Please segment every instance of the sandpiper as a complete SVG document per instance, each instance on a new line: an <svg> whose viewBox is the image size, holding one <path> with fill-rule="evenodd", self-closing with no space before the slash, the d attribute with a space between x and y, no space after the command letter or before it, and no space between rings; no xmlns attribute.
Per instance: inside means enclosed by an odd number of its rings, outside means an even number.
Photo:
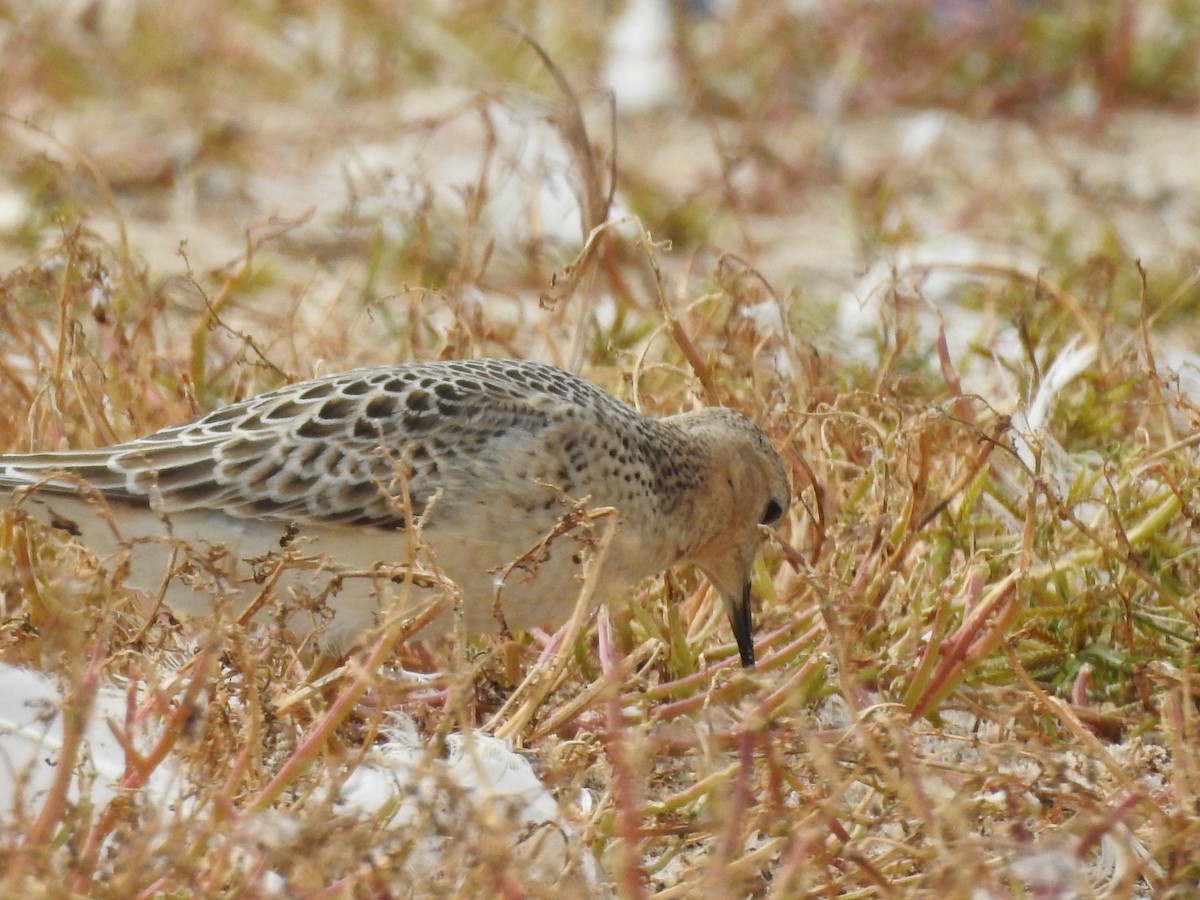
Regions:
<svg viewBox="0 0 1200 900"><path fill-rule="evenodd" d="M285 627L298 634L316 632L327 649L345 648L399 602L437 594L457 598L463 624L472 633L556 624L568 618L580 593L580 571L595 537L582 510L613 509L616 530L601 563L594 602L612 599L635 583L675 565L694 564L708 577L722 598L744 665L754 665L749 575L768 526L781 518L791 499L782 460L759 428L739 412L717 406L657 419L647 417L579 377L548 365L508 358L368 367L297 383L218 409L194 421L107 448L0 456L0 494L50 525L80 537L100 558L128 553L128 584L161 594L168 606L193 615L211 615L217 602L237 613L271 593L283 600ZM457 618L446 611L429 628L445 631Z"/></svg>

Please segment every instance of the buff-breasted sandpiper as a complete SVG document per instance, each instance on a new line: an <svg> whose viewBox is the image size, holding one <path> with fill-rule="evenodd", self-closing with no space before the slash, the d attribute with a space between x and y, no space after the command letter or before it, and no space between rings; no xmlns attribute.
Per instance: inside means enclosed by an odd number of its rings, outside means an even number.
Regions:
<svg viewBox="0 0 1200 900"><path fill-rule="evenodd" d="M568 618L579 596L585 529L565 525L572 510L612 508L617 522L596 580L595 602L611 598L643 579L675 565L695 564L722 597L744 665L754 664L750 601L751 567L767 532L790 505L789 485L781 459L758 427L732 408L712 407L657 419L645 416L577 376L551 366L518 360L486 359L366 368L300 382L216 410L190 423L107 448L0 456L0 493L45 522L78 536L100 557L129 553L129 584L161 594L167 604L190 615L210 615L217 596L235 613L269 590L290 603L286 626L296 633L318 632L327 648L347 647L401 596L430 593L430 582L411 573L429 571L460 589L462 621L472 633L557 624ZM408 576L396 574L398 563L411 563Z"/></svg>

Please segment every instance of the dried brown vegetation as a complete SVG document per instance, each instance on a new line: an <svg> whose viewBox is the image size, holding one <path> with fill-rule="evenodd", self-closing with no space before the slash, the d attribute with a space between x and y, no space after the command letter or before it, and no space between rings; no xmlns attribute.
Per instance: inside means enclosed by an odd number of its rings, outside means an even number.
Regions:
<svg viewBox="0 0 1200 900"><path fill-rule="evenodd" d="M615 132L594 86L608 21L555 4L511 4L547 59L495 22L487 4L336 5L93 4L66 18L50 7L12 12L0 26L0 229L0 451L95 446L134 437L285 381L364 363L462 356L531 355L570 367L652 413L720 401L762 423L790 468L796 498L756 571L758 669L741 672L718 601L692 572L647 583L600 624L580 622L559 653L544 654L538 638L394 647L395 624L335 668L269 631L173 624L82 551L7 514L0 522L0 661L53 674L68 700L60 779L39 811L0 822L0 895L38 895L542 896L582 890L581 855L594 855L618 896L1018 896L1041 878L1112 896L1188 896L1200 878L1200 724L1195 667L1200 406L1187 373L1195 358L1197 177L1152 138L1196 102L1193 3L1055 4L932 2L817 4L810 13L739 3L720 20L677 20L678 95L658 113L621 122ZM514 844L509 815L445 815L446 798L408 824L338 814L328 792L385 731L389 708L413 715L434 756L446 735L480 726L523 746L581 836L550 873L534 833ZM67 791L92 694L109 684L127 686L125 721L111 726L131 746L121 788L141 788L172 766L197 787L173 809L130 790L93 806ZM566 226L520 186L529 172L583 199ZM623 201L644 224L598 227L613 173ZM1050 372L1083 345L1095 356L1059 384ZM419 865L421 840L446 837L440 869ZM923 143L913 109L939 109L940 131ZM934 239L946 233L974 240L972 255ZM415 684L398 665L438 676Z"/></svg>

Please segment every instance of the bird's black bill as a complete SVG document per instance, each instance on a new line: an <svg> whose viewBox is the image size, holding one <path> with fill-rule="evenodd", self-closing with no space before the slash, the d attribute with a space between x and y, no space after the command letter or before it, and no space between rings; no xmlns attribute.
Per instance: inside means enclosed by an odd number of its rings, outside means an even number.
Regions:
<svg viewBox="0 0 1200 900"><path fill-rule="evenodd" d="M748 582L744 587L741 603L735 603L730 611L730 619L732 628L738 648L742 666L748 668L755 666L755 651L752 630L751 593L751 587Z"/></svg>

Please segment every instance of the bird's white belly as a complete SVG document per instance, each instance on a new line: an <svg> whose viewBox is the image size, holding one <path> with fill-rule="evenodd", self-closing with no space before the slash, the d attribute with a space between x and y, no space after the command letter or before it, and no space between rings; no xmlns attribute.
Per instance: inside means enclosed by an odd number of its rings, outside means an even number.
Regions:
<svg viewBox="0 0 1200 900"><path fill-rule="evenodd" d="M68 495L33 494L20 501L20 508L45 523L68 530L108 565L128 565L127 585L161 596L169 608L204 623L219 613L236 617L255 604L254 622L279 621L298 638L314 634L322 645L333 650L346 650L386 613L416 614L439 600L445 609L419 634L424 639L449 632L460 618L467 634L556 625L569 618L581 594L585 564L604 523L558 535L539 547L557 517L543 530L527 522L521 528L497 520L481 529L430 528L419 542L409 532L357 527L292 526L287 523L236 518L215 510L194 510L166 516L144 508L124 506L112 517L92 502ZM646 574L618 539L610 548L589 600L593 606Z"/></svg>

